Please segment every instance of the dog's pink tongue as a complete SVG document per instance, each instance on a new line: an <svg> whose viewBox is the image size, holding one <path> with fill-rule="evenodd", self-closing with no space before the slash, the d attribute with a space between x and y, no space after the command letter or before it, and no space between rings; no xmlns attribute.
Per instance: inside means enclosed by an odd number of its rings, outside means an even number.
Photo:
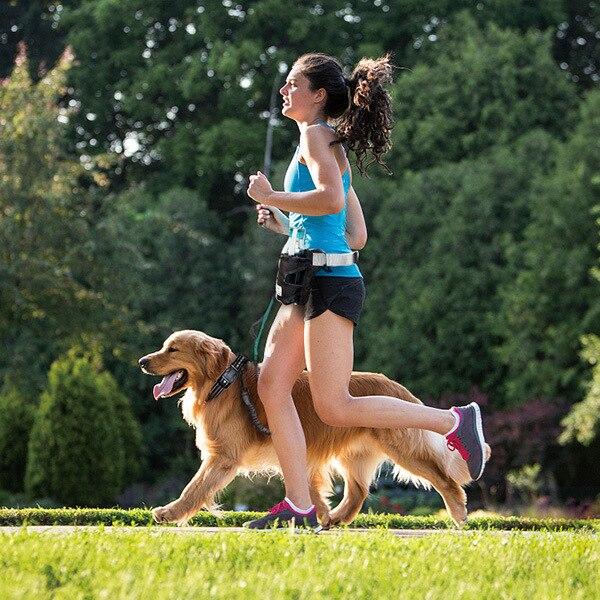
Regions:
<svg viewBox="0 0 600 600"><path fill-rule="evenodd" d="M162 381L153 387L153 395L155 400L157 400L164 395L170 393L177 378L179 371L177 371L165 377L164 377Z"/></svg>

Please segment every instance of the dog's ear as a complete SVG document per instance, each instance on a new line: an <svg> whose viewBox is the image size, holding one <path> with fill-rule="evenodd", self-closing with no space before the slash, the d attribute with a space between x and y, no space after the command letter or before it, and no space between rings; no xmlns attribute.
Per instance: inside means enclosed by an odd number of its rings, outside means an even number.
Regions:
<svg viewBox="0 0 600 600"><path fill-rule="evenodd" d="M199 366L208 378L217 378L220 374L228 365L229 357L231 352L225 343L214 338L208 338L199 341L196 345L195 353Z"/></svg>

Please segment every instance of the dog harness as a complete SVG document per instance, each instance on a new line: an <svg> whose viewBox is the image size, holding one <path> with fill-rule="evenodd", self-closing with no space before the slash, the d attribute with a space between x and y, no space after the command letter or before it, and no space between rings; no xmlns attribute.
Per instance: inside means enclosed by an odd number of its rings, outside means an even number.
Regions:
<svg viewBox="0 0 600 600"><path fill-rule="evenodd" d="M249 359L243 355L239 355L234 362L228 367L225 370L217 379L215 383L212 387L207 397L207 401L211 401L219 395L226 389L240 376L242 371Z"/></svg>
<svg viewBox="0 0 600 600"><path fill-rule="evenodd" d="M218 396L241 376L240 380L242 391L242 400L249 414L252 424L258 431L264 435L270 435L271 433L268 427L261 423L258 417L256 409L252 401L249 393L244 383L242 375L244 370L249 362L248 358L240 354L231 365L224 370L213 385L207 397L207 401L211 401Z"/></svg>

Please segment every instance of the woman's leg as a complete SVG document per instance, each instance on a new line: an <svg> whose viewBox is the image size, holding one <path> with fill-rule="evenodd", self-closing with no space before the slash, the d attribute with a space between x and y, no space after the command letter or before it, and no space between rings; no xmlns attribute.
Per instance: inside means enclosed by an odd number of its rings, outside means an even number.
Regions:
<svg viewBox="0 0 600 600"><path fill-rule="evenodd" d="M448 433L455 424L455 418L449 410L444 410L413 403L389 396L374 396L352 397L349 392L349 385L353 364L353 322L326 309L324 313L306 322L304 343L306 362L313 401L317 412L322 420L331 426L349 426L387 428L407 427L425 429L444 434Z"/></svg>
<svg viewBox="0 0 600 600"><path fill-rule="evenodd" d="M303 314L299 306L291 305L282 305L270 330L266 344L258 381L258 394L265 408L272 439L284 477L286 495L299 509L306 509L312 505L309 493L307 470L307 456L305 436L290 392L305 365L303 336L304 326Z"/></svg>

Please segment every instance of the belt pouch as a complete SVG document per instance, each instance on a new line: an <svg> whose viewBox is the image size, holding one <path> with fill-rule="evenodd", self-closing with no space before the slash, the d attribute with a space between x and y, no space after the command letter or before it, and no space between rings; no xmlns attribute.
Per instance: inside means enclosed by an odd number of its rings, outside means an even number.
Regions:
<svg viewBox="0 0 600 600"><path fill-rule="evenodd" d="M283 304L292 304L303 305L307 302L314 275L314 268L312 264L312 252L308 250L304 250L299 253L293 255L281 254L279 259L276 280L276 299Z"/></svg>

